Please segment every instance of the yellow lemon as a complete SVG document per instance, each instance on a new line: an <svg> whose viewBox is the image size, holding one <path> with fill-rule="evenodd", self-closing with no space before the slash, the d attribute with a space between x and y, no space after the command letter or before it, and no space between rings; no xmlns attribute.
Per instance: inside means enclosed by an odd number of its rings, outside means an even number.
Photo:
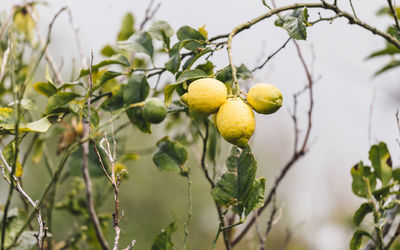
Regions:
<svg viewBox="0 0 400 250"><path fill-rule="evenodd" d="M212 78L205 78L194 81L190 84L188 88L188 102L189 108L193 111L205 114L211 114L216 112L220 106L226 102L227 96L227 90L226 86L222 82Z"/></svg>
<svg viewBox="0 0 400 250"><path fill-rule="evenodd" d="M184 104L188 105L188 93L187 92L185 93L181 96L180 95L180 99Z"/></svg>
<svg viewBox="0 0 400 250"><path fill-rule="evenodd" d="M261 83L256 85L252 87L248 93L247 97L247 101L256 112L262 114L270 114L276 112L282 105L283 100L281 91L276 87L270 84Z"/></svg>
<svg viewBox="0 0 400 250"><path fill-rule="evenodd" d="M250 106L245 103L242 99L238 98L229 98L220 108L217 114L216 121L218 129L222 137L227 141L233 144L243 148L247 145L248 141L253 134L255 129L255 121L254 114Z"/></svg>

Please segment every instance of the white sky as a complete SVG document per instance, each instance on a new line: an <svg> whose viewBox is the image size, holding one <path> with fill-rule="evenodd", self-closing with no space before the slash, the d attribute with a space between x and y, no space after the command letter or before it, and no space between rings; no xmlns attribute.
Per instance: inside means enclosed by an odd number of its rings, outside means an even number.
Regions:
<svg viewBox="0 0 400 250"><path fill-rule="evenodd" d="M333 24L321 23L309 29L307 42L299 42L308 62L312 62L312 48L315 55L313 71L315 77L322 76L315 87L315 109L310 153L293 168L279 189L280 201L285 203L284 216L291 217L293 222L305 220L306 224L299 233L303 233L314 249L345 249L348 245L350 234L328 220L343 211L349 215L362 203L351 192L350 167L361 159L367 161L369 148L368 133L369 110L374 86L376 87L376 96L372 120L372 143L386 141L392 154L395 166L399 165L399 148L396 143L397 131L394 113L399 107L400 94L399 81L399 70L374 78L373 73L390 59L364 61L368 54L384 46L384 42L381 38L352 25L348 25L346 20L336 20ZM284 93L284 107L275 115L257 117L257 128L253 149L260 164L259 168L261 173L268 174L267 188L271 187L273 179L292 152L292 124L287 110L292 104L291 95L306 83L306 78L294 48L291 43L262 70L256 74L255 82L267 82L277 85ZM187 25L197 28L205 24L210 36L229 32L234 27L267 11L258 0L218 0L188 1L170 0L164 1L155 18L168 21L176 31L180 26ZM80 27L84 50L89 54L91 48L96 52L107 43L113 42L120 26L121 18L126 12L131 11L135 14L136 20L142 20L148 0L129 1L95 0L77 1L72 0L73 15ZM273 26L273 19L262 22L237 36L233 43L233 56L236 64L245 63L252 69L260 59L270 54L286 40L287 34L283 29ZM57 21L53 31L53 44L50 48L58 62L63 55L65 62L78 55L72 31L65 14ZM374 26L384 29L393 20L386 18L377 18L374 13L386 2L353 0L358 16ZM52 0L48 7L41 8L43 30L57 10L63 5L64 1ZM214 57L213 61L219 68L228 65L226 51L221 51ZM8 10L12 4L20 1L1 0L0 12ZM339 7L349 10L348 2L339 0ZM298 112L305 115L305 102ZM317 11L309 10L312 18L317 16ZM278 0L278 5L295 2ZM322 12L325 17L331 12ZM67 76L71 71L65 70Z"/></svg>

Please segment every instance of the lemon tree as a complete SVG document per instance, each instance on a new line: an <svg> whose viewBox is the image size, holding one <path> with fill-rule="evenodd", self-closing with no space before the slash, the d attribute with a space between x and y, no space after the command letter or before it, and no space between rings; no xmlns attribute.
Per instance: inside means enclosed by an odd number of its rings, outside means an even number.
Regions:
<svg viewBox="0 0 400 250"><path fill-rule="evenodd" d="M7 189L4 193L5 203L0 208L0 249L115 249L150 248L154 250L187 249L201 249L193 244L196 234L192 233L192 215L199 212L193 208L192 183L200 178L209 184L208 194L217 216L214 240L206 238L197 241L215 249L224 247L229 250L240 243L276 196L278 185L293 164L307 152L311 126L312 104L309 113L310 123L301 150L297 149L297 133L295 140L295 154L274 182L258 176L257 155L253 154L251 137L258 129L254 118L262 119L279 111L287 99L278 88L283 83L257 84L252 72L261 68L291 40L307 40L307 30L321 22L342 18L384 39L387 43L385 48L372 54L369 59L390 54L391 62L378 71L379 74L400 65L395 56L399 55L400 45L398 13L391 3L379 13L395 19L395 24L383 31L363 22L355 15L342 10L337 2L298 3L272 9L264 0L265 13L235 27L227 34L211 34L205 26L197 27L184 26L174 29L167 21L154 19L149 13L155 13L157 8L147 12L144 21L138 22L130 12L124 16L117 37L89 59L82 54L80 67L71 62L72 72L61 71L48 48L53 36L52 30L60 15L67 11L72 21L72 10L66 7L57 12L49 25L47 37L39 34L37 15L43 8L43 2L35 1L14 6L11 12L0 16L0 171ZM397 238L387 242L387 229L393 221L387 214L398 212L399 169L393 169L390 155L385 143L371 146L369 157L372 167L359 163L351 169L353 193L365 200L352 218L356 227L360 226L367 214L373 214L373 232L358 227L350 241L350 248L356 250L364 243L380 249L388 249ZM147 176L132 164L151 153L151 164L156 171L171 172L186 182L187 191L180 187L176 195L180 201L185 194L187 211L183 216L176 215L159 234L141 228L134 234L125 228L130 224L135 228L138 224L126 222L124 215L135 205L143 212L165 210L175 212L176 204L160 208L141 207L132 192L137 192L155 200L165 198L172 185L159 186L158 175ZM233 41L235 36L268 18L274 18L276 26L288 35L288 41L259 67L251 70L244 64L234 65ZM118 200L133 172L139 174L134 181L148 180L158 190L128 190L132 203ZM221 51L230 64L217 64L214 55ZM55 222L60 218L68 220L63 227L69 234L59 230ZM40 185L40 193L31 193L29 182ZM326 10L333 13L333 17L322 17L319 10ZM159 216L152 214L152 222L160 229ZM306 69L310 84L308 90L311 96L312 80L310 74ZM133 221L140 220L142 216L134 214ZM260 250L265 246L261 236ZM245 223L241 232L236 228ZM21 205L14 200L21 197ZM309 11L315 14L310 19Z"/></svg>

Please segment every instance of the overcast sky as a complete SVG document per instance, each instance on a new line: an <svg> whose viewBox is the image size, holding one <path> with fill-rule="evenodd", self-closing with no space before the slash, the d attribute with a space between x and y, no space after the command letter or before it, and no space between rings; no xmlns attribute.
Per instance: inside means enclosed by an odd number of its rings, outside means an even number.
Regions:
<svg viewBox="0 0 400 250"><path fill-rule="evenodd" d="M342 211L350 215L362 201L351 194L350 167L362 159L367 161L370 144L382 141L387 143L392 154L395 166L399 165L399 148L396 143L397 131L395 119L395 112L399 107L400 88L398 87L399 71L395 71L373 78L373 72L390 59L365 60L369 53L383 47L385 43L381 38L348 23L344 20L336 20L333 24L321 23L309 28L307 42L299 41L308 63L313 65L312 69L314 77L319 79L315 87L315 109L313 122L312 143L309 154L294 167L279 190L281 203L285 203L284 215L296 221L306 220L306 224L301 231L315 249L343 249L347 247L350 234L328 219ZM306 85L306 78L293 45L291 43L263 69L256 73L254 83L265 82L274 84L282 90L284 97L284 107L277 113L270 116L257 116L257 129L253 144L254 151L259 162L268 162L259 166L260 173L268 174L267 188L270 188L274 177L280 168L290 156L281 152L292 152L292 143L293 129L288 110L292 104L292 94ZM168 21L175 30L184 25L188 25L197 28L205 24L210 36L226 33L230 31L236 26L265 12L265 7L258 0L205 0L201 1L187 0L159 1L162 5L155 18ZM144 0L128 1L96 0L72 1L72 9L75 20L81 28L81 36L86 54L92 49L97 52L107 43L113 43L120 26L121 18L127 11L133 11L137 20L142 20L148 1ZM233 41L233 56L236 64L244 63L252 68L279 47L287 38L287 32L273 25L274 17L239 34ZM67 15L63 14L56 22L50 49L58 62L62 59L67 62L78 55L72 31L68 23ZM376 18L375 13L386 1L369 1L353 0L358 17L383 30L392 20L388 18ZM52 0L47 7L40 7L41 23L45 32L50 19L65 2L58 0ZM376 91L372 120L372 141L368 140L369 111L374 87ZM222 50L212 60L220 68L228 64L226 51ZM1 0L0 11L8 11L12 4L20 1ZM339 1L339 7L349 10L348 1ZM298 112L305 118L305 104L304 101ZM317 17L317 10L309 10L311 18ZM294 2L277 0L278 6ZM63 75L68 76L70 72L66 67ZM331 12L320 12L325 16L329 16ZM98 55L95 60L102 60Z"/></svg>

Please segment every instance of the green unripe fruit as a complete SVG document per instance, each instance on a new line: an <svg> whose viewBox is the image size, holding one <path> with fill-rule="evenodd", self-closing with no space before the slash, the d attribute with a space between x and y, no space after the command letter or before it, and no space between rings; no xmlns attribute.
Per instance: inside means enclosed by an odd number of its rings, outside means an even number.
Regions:
<svg viewBox="0 0 400 250"><path fill-rule="evenodd" d="M162 122L165 118L167 114L167 110L166 106L164 102L157 98L149 98L144 104L142 113L145 120L151 123L158 123Z"/></svg>

